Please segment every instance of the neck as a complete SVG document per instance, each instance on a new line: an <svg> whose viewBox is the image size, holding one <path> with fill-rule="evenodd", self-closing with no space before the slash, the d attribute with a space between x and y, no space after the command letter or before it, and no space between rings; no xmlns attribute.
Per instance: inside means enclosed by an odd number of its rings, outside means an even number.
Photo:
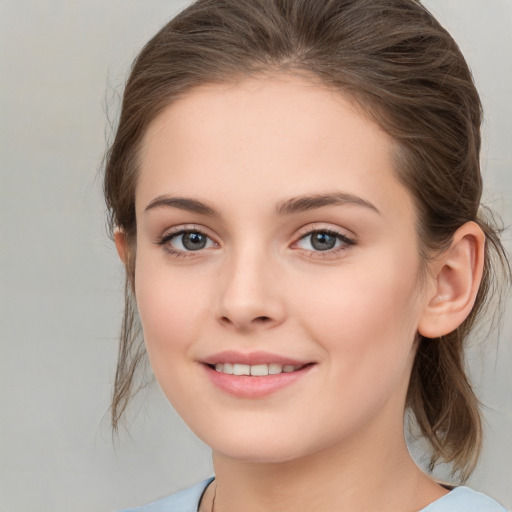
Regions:
<svg viewBox="0 0 512 512"><path fill-rule="evenodd" d="M408 453L403 434L392 442L377 434L372 443L368 443L365 435L342 445L328 448L290 461L268 463L241 461L214 452L213 457L216 476L215 512L232 512L242 510L246 512L308 512L312 510L331 510L339 512L356 510L360 512L379 511L410 511L419 510L440 497L446 492L418 469Z"/></svg>

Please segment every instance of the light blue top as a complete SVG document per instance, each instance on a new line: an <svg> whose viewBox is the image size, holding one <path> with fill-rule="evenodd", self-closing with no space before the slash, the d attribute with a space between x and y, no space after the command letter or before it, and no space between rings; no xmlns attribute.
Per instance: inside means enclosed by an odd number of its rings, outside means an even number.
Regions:
<svg viewBox="0 0 512 512"><path fill-rule="evenodd" d="M202 497L207 486L212 482L214 478L210 478L194 486L148 504L137 507L124 510L118 512L197 512Z"/></svg>
<svg viewBox="0 0 512 512"><path fill-rule="evenodd" d="M462 486L455 488L450 492L418 512L507 512L499 503L484 494L474 491L467 487ZM209 483L213 482L213 477L192 487L172 495L143 506L124 510L119 512L197 512L200 501L205 490Z"/></svg>

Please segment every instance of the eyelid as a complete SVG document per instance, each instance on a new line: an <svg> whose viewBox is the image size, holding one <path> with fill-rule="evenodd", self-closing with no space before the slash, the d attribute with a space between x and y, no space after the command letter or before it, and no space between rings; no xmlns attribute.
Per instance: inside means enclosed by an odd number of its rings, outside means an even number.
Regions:
<svg viewBox="0 0 512 512"><path fill-rule="evenodd" d="M173 226L164 230L163 234L158 236L156 242L159 244L162 240L172 238L170 237L176 236L185 232L197 232L205 235L211 238L206 229L201 226L194 224L182 224Z"/></svg>
<svg viewBox="0 0 512 512"><path fill-rule="evenodd" d="M326 223L317 222L308 224L300 228L297 233L296 240L298 240L313 233L318 232L326 232L346 239L355 244L357 241L356 236L352 232L345 228Z"/></svg>
<svg viewBox="0 0 512 512"><path fill-rule="evenodd" d="M194 224L185 224L181 225L177 225L165 230L163 234L157 237L155 244L163 247L165 251L171 254L182 256L197 256L205 250L212 247L208 247L194 251L192 250L182 250L170 246L169 242L174 238L187 233L198 233L206 237L213 242L215 246L219 245L214 236L209 233L209 230L201 226Z"/></svg>
<svg viewBox="0 0 512 512"><path fill-rule="evenodd" d="M300 229L295 240L292 244L291 247L301 251L310 257L319 258L326 258L336 256L340 252L345 251L351 247L357 245L357 240L354 235L346 233L348 231L339 227L327 226L324 224L307 225ZM318 250L295 247L300 241L315 233L326 233L335 237L341 241L341 245L333 248L322 251Z"/></svg>
<svg viewBox="0 0 512 512"><path fill-rule="evenodd" d="M308 254L311 257L319 258L333 256L340 252L344 251L358 243L354 235L347 233L348 230L339 227L327 226L324 224L317 223L315 224L309 224L299 229L290 247ZM213 242L215 247L220 245L215 236L210 234L210 230L202 226L195 224L182 224L169 228L155 240L155 244L164 248L168 253L179 256L198 256L203 253L206 249L211 249L211 246L195 250L183 250L172 247L169 243L173 238L183 234L194 232L199 233L203 235ZM296 247L298 242L315 233L326 233L335 237L342 242L340 246L331 249L321 250L307 249Z"/></svg>

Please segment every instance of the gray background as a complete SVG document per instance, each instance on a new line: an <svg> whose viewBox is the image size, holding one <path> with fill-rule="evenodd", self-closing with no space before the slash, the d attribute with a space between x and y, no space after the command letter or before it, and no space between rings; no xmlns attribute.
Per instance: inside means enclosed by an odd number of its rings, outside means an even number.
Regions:
<svg viewBox="0 0 512 512"><path fill-rule="evenodd" d="M0 512L51 511L107 511L151 500L207 477L211 471L209 450L193 436L167 404L155 384L130 408L131 427L113 443L107 413L115 365L118 327L122 309L122 271L110 242L106 237L98 171L110 130L105 109L115 120L123 81L135 52L186 2L169 0L0 0L0 173L0 220L1 226L0 301ZM512 0L430 0L425 2L458 40L474 72L487 111L484 138L484 172L488 201L511 224L512 154ZM487 426L484 454L470 484L500 499L507 507L512 508L512 361L511 322L506 319L499 345L493 339L483 348L474 348L469 355L477 389L486 407Z"/></svg>

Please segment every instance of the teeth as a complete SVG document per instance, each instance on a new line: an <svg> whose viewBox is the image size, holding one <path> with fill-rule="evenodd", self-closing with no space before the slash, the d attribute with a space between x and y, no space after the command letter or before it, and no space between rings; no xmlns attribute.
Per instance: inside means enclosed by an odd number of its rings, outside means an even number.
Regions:
<svg viewBox="0 0 512 512"><path fill-rule="evenodd" d="M233 374L236 375L250 375L250 371L251 367L249 365L241 364L234 364L233 367Z"/></svg>
<svg viewBox="0 0 512 512"><path fill-rule="evenodd" d="M272 363L268 365L269 369L269 374L278 374L282 372L282 365L274 363Z"/></svg>
<svg viewBox="0 0 512 512"><path fill-rule="evenodd" d="M254 365L250 367L250 374L253 376L263 376L268 375L269 371L269 367L265 364L260 364L262 365Z"/></svg>
<svg viewBox="0 0 512 512"><path fill-rule="evenodd" d="M301 369L303 365L296 366L292 365L283 365L275 363L254 365L223 363L219 363L215 364L215 371L222 373L239 376L244 375L249 376L261 376L274 375L282 373L290 373Z"/></svg>

